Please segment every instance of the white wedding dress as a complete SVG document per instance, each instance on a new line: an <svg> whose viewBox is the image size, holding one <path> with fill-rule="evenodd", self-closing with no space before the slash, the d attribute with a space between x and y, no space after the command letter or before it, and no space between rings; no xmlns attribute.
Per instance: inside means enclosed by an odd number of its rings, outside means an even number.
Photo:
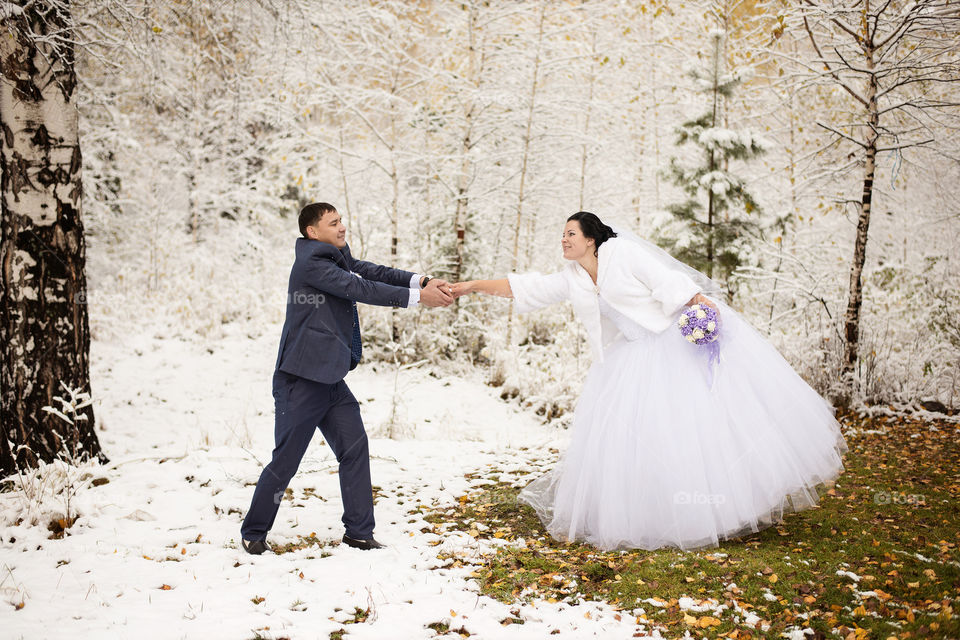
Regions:
<svg viewBox="0 0 960 640"><path fill-rule="evenodd" d="M575 412L571 445L555 468L523 489L518 499L534 508L552 536L562 540L582 540L603 549L675 547L689 549L717 545L719 541L753 532L780 520L784 513L816 505L819 485L831 483L843 470L842 454L848 449L829 405L795 373L774 347L727 305L717 303L721 319L720 358L710 386L706 350L686 342L675 325L659 334L646 330L607 305L600 297L600 311L622 334L604 350L604 358L591 367Z"/></svg>

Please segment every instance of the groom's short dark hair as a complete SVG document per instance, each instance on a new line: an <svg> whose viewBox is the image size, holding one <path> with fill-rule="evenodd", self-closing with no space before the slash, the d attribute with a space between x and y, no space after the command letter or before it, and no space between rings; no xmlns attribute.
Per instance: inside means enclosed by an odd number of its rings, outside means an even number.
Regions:
<svg viewBox="0 0 960 640"><path fill-rule="evenodd" d="M300 231L303 237L307 237L306 228L315 224L321 219L323 215L329 212L337 212L336 208L333 205L323 202L309 204L302 208L299 214L298 222Z"/></svg>

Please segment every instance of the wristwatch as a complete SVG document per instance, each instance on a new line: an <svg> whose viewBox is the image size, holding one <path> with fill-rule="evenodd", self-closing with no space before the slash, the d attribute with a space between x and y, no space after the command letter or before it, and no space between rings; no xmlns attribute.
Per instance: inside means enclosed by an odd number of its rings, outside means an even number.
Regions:
<svg viewBox="0 0 960 640"><path fill-rule="evenodd" d="M424 275L420 282L421 289L425 288L427 284L432 278L432 277L428 275Z"/></svg>

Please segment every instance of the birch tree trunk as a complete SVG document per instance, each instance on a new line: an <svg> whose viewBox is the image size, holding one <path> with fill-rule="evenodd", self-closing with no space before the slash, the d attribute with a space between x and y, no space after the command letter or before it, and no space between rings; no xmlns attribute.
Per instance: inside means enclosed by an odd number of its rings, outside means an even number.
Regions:
<svg viewBox="0 0 960 640"><path fill-rule="evenodd" d="M597 31L593 30L592 37L587 103L582 134L581 156L579 186L579 206L578 210L582 211L585 207L586 177L588 165L590 143L589 145L590 124L594 100L594 87L596 82L598 61L597 42Z"/></svg>
<svg viewBox="0 0 960 640"><path fill-rule="evenodd" d="M851 267L848 303L845 315L845 346L843 368L843 374L847 375L852 374L859 357L859 345L860 319L862 303L862 276L866 255L866 247L870 222L879 127L880 121L877 103L878 84L874 69L874 49L867 44L864 48L864 59L869 76L866 84L867 116L869 128L866 136L864 166L863 188Z"/></svg>
<svg viewBox="0 0 960 640"><path fill-rule="evenodd" d="M464 132L460 147L461 161L456 190L456 200L454 221L455 245L452 280L457 283L463 278L464 267L466 233L469 211L469 200L468 191L472 178L472 164L470 154L474 143L472 139L475 118L478 106L476 100L470 98L465 111ZM477 35L479 12L476 5L471 5L468 10L468 80L472 86L479 87L484 62L477 63ZM455 307L459 315L459 300Z"/></svg>
<svg viewBox="0 0 960 640"><path fill-rule="evenodd" d="M85 244L81 213L81 159L70 12L68 2L32 3L7 15L0 44L3 75L0 87L0 161L3 170L0 185L0 352L2 360L0 419L0 473L5 474L65 455L71 458L102 457L91 405L59 416L43 408L63 409L56 396L69 397L68 390L89 393L89 329L86 301Z"/></svg>
<svg viewBox="0 0 960 640"><path fill-rule="evenodd" d="M522 146L517 203L517 212L514 232L511 270L516 273L520 268L520 239L524 216L525 189L530 152L533 122L536 111L536 102L541 62L541 49L543 40L546 11L546 3L540 5L539 23L537 37L537 46L534 59L528 102L528 107ZM507 322L507 344L512 343L512 331L513 303L511 299L511 307ZM528 242L532 242L535 228L531 219L529 226L530 230Z"/></svg>
<svg viewBox="0 0 960 640"><path fill-rule="evenodd" d="M200 218L201 203L198 192L198 180L202 170L200 160L202 145L202 137L200 112L202 103L200 83L202 71L199 62L203 56L203 48L201 30L202 22L198 15L197 2L191 1L188 10L189 18L187 24L190 34L190 39L195 58L199 63L190 70L189 108L186 115L191 120L192 133L191 138L184 146L184 152L187 156L188 210L187 230L195 243L199 242Z"/></svg>

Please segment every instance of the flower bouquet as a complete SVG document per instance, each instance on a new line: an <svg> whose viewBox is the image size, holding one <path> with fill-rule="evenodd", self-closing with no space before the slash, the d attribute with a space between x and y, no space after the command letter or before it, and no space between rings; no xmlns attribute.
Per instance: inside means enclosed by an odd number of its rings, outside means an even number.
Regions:
<svg viewBox="0 0 960 640"><path fill-rule="evenodd" d="M681 334L688 342L700 346L705 346L708 353L707 368L708 385L712 388L714 377L714 369L720 358L720 349L718 340L720 329L720 321L718 311L708 305L694 304L682 313L678 319L678 324Z"/></svg>
<svg viewBox="0 0 960 640"><path fill-rule="evenodd" d="M682 335L690 342L699 345L704 345L715 341L718 337L720 325L718 313L714 308L704 305L694 304L681 314L678 320L678 324Z"/></svg>

